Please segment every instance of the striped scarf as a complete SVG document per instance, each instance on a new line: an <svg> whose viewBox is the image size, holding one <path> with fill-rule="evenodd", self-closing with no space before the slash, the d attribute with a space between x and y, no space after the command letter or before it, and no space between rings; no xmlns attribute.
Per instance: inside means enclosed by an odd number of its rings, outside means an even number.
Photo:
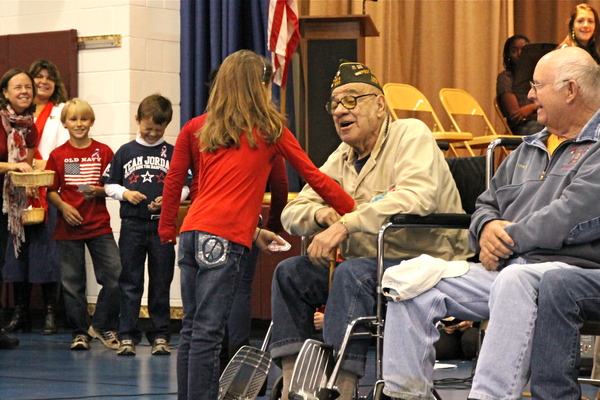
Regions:
<svg viewBox="0 0 600 400"><path fill-rule="evenodd" d="M34 119L31 114L17 115L9 104L4 108L0 109L0 115L2 123L7 135L8 163L18 163L27 161L27 151L25 139L26 135L30 132L30 127L33 123ZM25 236L21 212L28 205L25 187L15 187L9 177L5 175L3 193L3 207L2 212L8 215L8 228L12 235L15 252L15 257L18 257L21 243L25 241Z"/></svg>

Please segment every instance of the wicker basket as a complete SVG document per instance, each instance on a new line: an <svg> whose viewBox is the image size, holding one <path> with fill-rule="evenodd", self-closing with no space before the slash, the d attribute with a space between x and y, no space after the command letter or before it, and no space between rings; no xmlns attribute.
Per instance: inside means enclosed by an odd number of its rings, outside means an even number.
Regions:
<svg viewBox="0 0 600 400"><path fill-rule="evenodd" d="M43 222L45 217L45 211L43 207L38 208L30 208L22 210L22 215L23 225L31 225L38 224Z"/></svg>
<svg viewBox="0 0 600 400"><path fill-rule="evenodd" d="M16 172L12 171L8 173L11 177L13 184L16 186L34 187L49 186L53 184L54 180L54 171L45 171L23 172Z"/></svg>

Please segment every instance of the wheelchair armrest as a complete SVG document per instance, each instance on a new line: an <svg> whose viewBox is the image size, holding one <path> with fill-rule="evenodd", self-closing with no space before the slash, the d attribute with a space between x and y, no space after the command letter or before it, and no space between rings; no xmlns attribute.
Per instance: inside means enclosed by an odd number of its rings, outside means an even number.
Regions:
<svg viewBox="0 0 600 400"><path fill-rule="evenodd" d="M495 139L499 141L496 146L502 146L511 149L518 147L523 141L523 140L521 136L517 136L513 137L502 137L498 139Z"/></svg>
<svg viewBox="0 0 600 400"><path fill-rule="evenodd" d="M390 222L395 225L411 226L418 227L424 225L430 227L436 227L454 229L468 229L470 225L471 215L469 214L443 213L438 214L433 214L426 216L421 216L413 214L396 214L390 218Z"/></svg>

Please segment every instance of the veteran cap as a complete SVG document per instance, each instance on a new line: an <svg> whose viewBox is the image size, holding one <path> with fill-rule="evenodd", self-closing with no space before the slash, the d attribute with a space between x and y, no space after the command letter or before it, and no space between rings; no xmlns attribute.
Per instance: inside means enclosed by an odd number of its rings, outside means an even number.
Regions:
<svg viewBox="0 0 600 400"><path fill-rule="evenodd" d="M366 65L355 62L342 62L331 84L331 91L340 86L350 83L365 83L374 86L383 92L383 90L379 83L378 79L373 75L371 71Z"/></svg>

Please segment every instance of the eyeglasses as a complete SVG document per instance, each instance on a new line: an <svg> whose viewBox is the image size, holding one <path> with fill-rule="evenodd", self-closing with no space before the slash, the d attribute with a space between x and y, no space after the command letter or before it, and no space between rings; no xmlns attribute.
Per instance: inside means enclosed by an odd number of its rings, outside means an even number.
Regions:
<svg viewBox="0 0 600 400"><path fill-rule="evenodd" d="M531 87L531 89L533 89L535 93L537 93L537 89L540 88L545 85L552 83L554 84L559 82L562 83L569 81L571 79L565 79L563 80L554 82L540 83L535 83L532 81L529 82Z"/></svg>
<svg viewBox="0 0 600 400"><path fill-rule="evenodd" d="M337 108L339 104L342 104L346 109L350 110L356 107L358 102L357 99L368 96L377 96L377 94L371 93L370 94L366 94L358 96L349 95L342 98L338 101L331 100L325 104L325 109L329 114L333 114Z"/></svg>

